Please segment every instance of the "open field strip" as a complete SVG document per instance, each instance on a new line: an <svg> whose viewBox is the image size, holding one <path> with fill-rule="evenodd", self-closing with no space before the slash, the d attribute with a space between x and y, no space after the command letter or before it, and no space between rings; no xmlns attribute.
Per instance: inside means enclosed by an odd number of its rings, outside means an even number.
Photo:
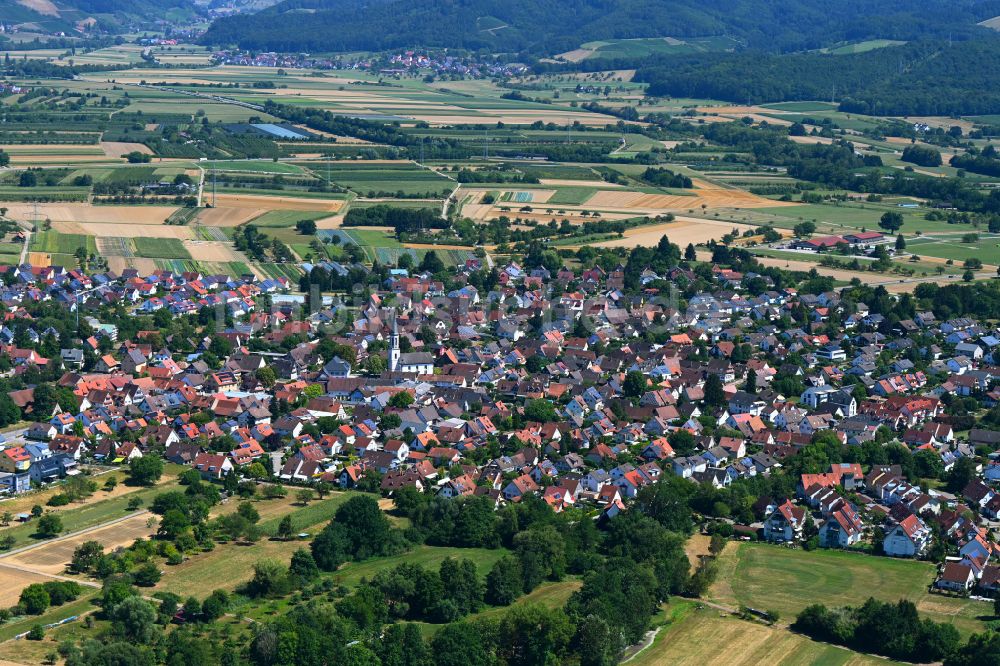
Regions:
<svg viewBox="0 0 1000 666"><path fill-rule="evenodd" d="M210 192L206 192L206 200L210 202L215 198L219 208L248 208L265 211L272 210L290 210L338 212L345 204L345 200L331 199L283 196L246 195L229 193L219 194L213 197Z"/></svg>
<svg viewBox="0 0 1000 666"><path fill-rule="evenodd" d="M38 219L43 220L47 219L56 222L87 223L105 223L129 225L160 225L177 210L177 206L141 205L101 205L97 206L87 203L37 203ZM7 205L8 217L23 222L30 222L34 220L36 205L31 203L12 203Z"/></svg>
<svg viewBox="0 0 1000 666"><path fill-rule="evenodd" d="M898 663L884 658L857 653L842 647L816 642L787 630L727 617L714 608L689 611L684 617L659 630L652 644L626 663L630 666L703 666L707 664L725 664L729 666L755 666L759 664L788 665L810 664L835 666L873 666L877 664L890 665Z"/></svg>
<svg viewBox="0 0 1000 666"><path fill-rule="evenodd" d="M719 576L707 598L732 607L742 605L779 612L785 622L793 622L796 614L809 604L822 603L830 607L862 604L870 595L889 603L905 598L914 602L921 614L939 622L951 622L962 635L984 630L980 616L992 616L992 606L980 601L931 594L928 590L935 577L935 566L928 562L872 556L835 550L807 551L765 544L730 542L719 559Z"/></svg>

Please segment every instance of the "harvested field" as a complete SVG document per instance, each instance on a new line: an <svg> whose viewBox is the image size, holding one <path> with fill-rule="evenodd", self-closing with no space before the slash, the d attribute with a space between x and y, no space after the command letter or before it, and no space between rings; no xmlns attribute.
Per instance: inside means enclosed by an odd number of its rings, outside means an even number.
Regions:
<svg viewBox="0 0 1000 666"><path fill-rule="evenodd" d="M21 591L29 585L53 580L49 577L39 574L35 574L4 567L0 560L0 607L7 608L17 604Z"/></svg>
<svg viewBox="0 0 1000 666"><path fill-rule="evenodd" d="M143 154L152 155L153 151L145 144L132 142L122 142L102 141L99 145L106 155L112 157L121 157L128 153L134 152L138 152Z"/></svg>
<svg viewBox="0 0 1000 666"><path fill-rule="evenodd" d="M832 138L817 136L791 136L788 138L795 142L801 144L825 144L830 145L834 142Z"/></svg>
<svg viewBox="0 0 1000 666"><path fill-rule="evenodd" d="M341 200L267 196L257 195L229 194L218 194L216 200L220 207L227 208L250 208L260 210L292 210L337 212L342 208L345 202Z"/></svg>
<svg viewBox="0 0 1000 666"><path fill-rule="evenodd" d="M662 629L653 644L627 663L636 666L662 666L720 664L731 666L749 666L759 664L840 664L844 666L869 666L892 663L884 659L854 652L842 647L821 643L783 629L771 627L722 616L716 610L706 609L691 613L675 624Z"/></svg>
<svg viewBox="0 0 1000 666"><path fill-rule="evenodd" d="M196 261L213 262L247 262L246 257L234 249L230 243L217 241L201 241L198 240L185 243L185 248L190 254L192 259Z"/></svg>
<svg viewBox="0 0 1000 666"><path fill-rule="evenodd" d="M43 252L29 252L28 257L28 261L32 266L47 267L51 264L51 257L49 253Z"/></svg>
<svg viewBox="0 0 1000 666"><path fill-rule="evenodd" d="M593 243L594 246L609 247L654 247L659 241L665 234L674 243L684 247L689 243L698 244L720 238L735 229L741 233L753 228L749 225L692 218L679 217L673 222L655 225L637 227L624 232L626 237Z"/></svg>
<svg viewBox="0 0 1000 666"><path fill-rule="evenodd" d="M150 225L137 224L133 225L98 223L84 223L77 225L83 229L82 233L98 237L114 237L137 238L143 237L152 238L171 238L184 240L195 238L192 228L182 226ZM52 227L57 228L56 223Z"/></svg>
<svg viewBox="0 0 1000 666"><path fill-rule="evenodd" d="M607 210L633 210L644 212L693 210L699 208L711 209L722 208L755 208L788 205L789 202L779 202L752 194L743 190L722 188L697 179L691 196L681 195L648 194L639 192L603 190L597 192L584 203L590 209Z"/></svg>
<svg viewBox="0 0 1000 666"><path fill-rule="evenodd" d="M87 203L41 203L37 205L39 218L59 222L100 223L131 225L160 225L177 210L177 207L144 205L130 206L97 206ZM26 203L11 203L7 205L8 216L16 220L27 222L34 219L34 204ZM88 233L77 231L71 233ZM122 235L117 233L109 235Z"/></svg>
<svg viewBox="0 0 1000 666"><path fill-rule="evenodd" d="M556 186L583 187L591 187L599 189L606 188L619 188L624 186L614 183L610 183L600 180L585 180L563 179L539 179L541 185Z"/></svg>
<svg viewBox="0 0 1000 666"><path fill-rule="evenodd" d="M109 269L119 274L126 268L136 268L142 275L149 275L159 269L155 259L139 258L131 257L133 258L119 257L112 256L108 258Z"/></svg>
<svg viewBox="0 0 1000 666"><path fill-rule="evenodd" d="M71 537L48 542L10 556L0 559L0 564L21 567L27 570L45 574L61 574L71 560L74 550L82 543L92 540L99 541L107 550L130 545L138 538L147 538L156 532L155 515L144 512L113 524L87 531ZM153 526L147 524L153 518Z"/></svg>
<svg viewBox="0 0 1000 666"><path fill-rule="evenodd" d="M198 223L206 226L223 227L235 227L247 222L267 212L266 208L252 208L219 207L215 208L207 208L200 211L197 220Z"/></svg>

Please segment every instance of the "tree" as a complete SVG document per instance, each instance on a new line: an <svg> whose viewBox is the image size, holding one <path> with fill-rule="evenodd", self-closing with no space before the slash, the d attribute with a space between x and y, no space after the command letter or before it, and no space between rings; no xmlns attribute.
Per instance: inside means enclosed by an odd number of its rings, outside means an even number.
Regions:
<svg viewBox="0 0 1000 666"><path fill-rule="evenodd" d="M35 187L37 184L37 175L32 171L28 170L21 173L19 177L19 186L25 188Z"/></svg>
<svg viewBox="0 0 1000 666"><path fill-rule="evenodd" d="M239 503L237 510L237 514L252 524L256 524L260 519L260 515L255 506L250 501L244 501Z"/></svg>
<svg viewBox="0 0 1000 666"><path fill-rule="evenodd" d="M371 497L366 495L353 497L339 507L333 519L312 542L311 551L318 566L323 570L332 571L348 559L359 560L390 552L394 546L394 541L391 537L391 526L385 514L379 509L377 501Z"/></svg>
<svg viewBox="0 0 1000 666"><path fill-rule="evenodd" d="M974 460L967 456L963 456L956 461L948 472L947 481L947 488L949 492L957 493L962 491L976 476L976 466Z"/></svg>
<svg viewBox="0 0 1000 666"><path fill-rule="evenodd" d="M895 233L903 226L904 220L903 215L895 211L886 211L881 217L878 223L880 227L889 232Z"/></svg>
<svg viewBox="0 0 1000 666"><path fill-rule="evenodd" d="M485 600L492 605L503 606L511 605L523 592L523 576L519 560L515 557L505 556L496 562L486 577Z"/></svg>
<svg viewBox="0 0 1000 666"><path fill-rule="evenodd" d="M284 589L284 584L288 572L284 565L274 559L263 559L254 564L254 575L248 586L248 590L253 597L266 597L278 594Z"/></svg>
<svg viewBox="0 0 1000 666"><path fill-rule="evenodd" d="M154 455L148 454L141 457L132 459L129 465L130 480L137 485L150 486L154 485L161 477L163 473L164 467L162 459Z"/></svg>
<svg viewBox="0 0 1000 666"><path fill-rule="evenodd" d="M897 235L895 242L895 249L900 252L906 248L906 244L904 236L901 233Z"/></svg>
<svg viewBox="0 0 1000 666"><path fill-rule="evenodd" d="M624 394L628 397L637 397L641 396L645 393L647 385L647 378L642 372L636 371L631 371L626 374L623 386Z"/></svg>
<svg viewBox="0 0 1000 666"><path fill-rule="evenodd" d="M526 420L545 423L558 420L558 414L552 402L544 399L532 399L525 402L524 410L524 416Z"/></svg>
<svg viewBox="0 0 1000 666"><path fill-rule="evenodd" d="M520 532L514 536L514 548L522 569L523 593L529 593L545 580L559 581L566 571L565 544L562 536L552 525L548 525Z"/></svg>
<svg viewBox="0 0 1000 666"><path fill-rule="evenodd" d="M549 609L537 604L514 605L500 620L496 635L498 643L497 652L502 662L511 666L530 666L560 663L560 658L566 651L573 633L572 626L564 611L559 608Z"/></svg>
<svg viewBox="0 0 1000 666"><path fill-rule="evenodd" d="M274 369L270 366L264 366L256 371L255 375L258 381L266 388L270 389L275 385L277 377Z"/></svg>
<svg viewBox="0 0 1000 666"><path fill-rule="evenodd" d="M421 261L419 269L421 272L438 273L445 269L445 265L438 255L435 250L429 250L424 256Z"/></svg>
<svg viewBox="0 0 1000 666"><path fill-rule="evenodd" d="M24 612L30 615L39 615L49 608L50 604L50 596L44 584L37 583L26 586L21 592L19 599L19 604L24 608Z"/></svg>
<svg viewBox="0 0 1000 666"><path fill-rule="evenodd" d="M48 512L39 518L37 526L37 534L43 538L52 538L59 535L63 530L63 526L62 521L59 515L54 513Z"/></svg>
<svg viewBox="0 0 1000 666"><path fill-rule="evenodd" d="M278 526L276 534L278 538L287 540L293 535L294 531L292 523L291 516L286 514L281 520Z"/></svg>
<svg viewBox="0 0 1000 666"><path fill-rule="evenodd" d="M295 551L292 556L289 567L289 576L295 580L301 585L313 580L319 576L320 571L311 553L307 550L300 548Z"/></svg>
<svg viewBox="0 0 1000 666"><path fill-rule="evenodd" d="M414 403L414 397L410 392L405 390L395 393L390 399L388 405L395 408L404 409Z"/></svg>
<svg viewBox="0 0 1000 666"><path fill-rule="evenodd" d="M686 248L684 256L685 260L690 261L695 261L697 257L696 249L693 243L689 243Z"/></svg>
<svg viewBox="0 0 1000 666"><path fill-rule="evenodd" d="M722 382L718 375L711 373L706 380L704 386L704 397L706 404L714 407L718 407L727 403Z"/></svg>
<svg viewBox="0 0 1000 666"><path fill-rule="evenodd" d="M132 572L132 576L134 584L140 587L153 587L158 583L161 577L161 572L154 562L146 562L138 567Z"/></svg>
<svg viewBox="0 0 1000 666"><path fill-rule="evenodd" d="M314 497L314 492L310 489L301 489L296 493L296 497L299 503L304 506L308 504Z"/></svg>
<svg viewBox="0 0 1000 666"><path fill-rule="evenodd" d="M70 566L71 570L77 573L86 573L90 571L104 552L104 548L100 542L91 540L79 545L74 551Z"/></svg>
<svg viewBox="0 0 1000 666"><path fill-rule="evenodd" d="M210 622L222 617L229 605L230 601L229 595L223 590L214 590L210 596L206 598L201 607L201 614L203 621Z"/></svg>
<svg viewBox="0 0 1000 666"><path fill-rule="evenodd" d="M747 371L745 386L745 392L752 394L756 394L757 390L757 374L752 368Z"/></svg>
<svg viewBox="0 0 1000 666"><path fill-rule="evenodd" d="M156 610L151 603L137 596L133 596L124 600L113 608L109 614L112 624L112 632L132 643L150 645L159 631L156 623L157 615Z"/></svg>

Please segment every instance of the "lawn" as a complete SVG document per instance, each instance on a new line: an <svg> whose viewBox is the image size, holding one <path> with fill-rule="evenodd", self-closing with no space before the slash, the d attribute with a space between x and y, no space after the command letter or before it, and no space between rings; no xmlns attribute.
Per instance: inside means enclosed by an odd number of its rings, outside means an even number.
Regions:
<svg viewBox="0 0 1000 666"><path fill-rule="evenodd" d="M137 256L148 258L175 259L191 259L191 255L184 246L181 240L173 238L160 238L138 237L133 239Z"/></svg>
<svg viewBox="0 0 1000 666"><path fill-rule="evenodd" d="M922 614L936 621L952 623L965 636L985 628L979 616L992 616L992 607L980 602L929 594L928 589L935 576L935 566L927 562L879 557L834 550L807 551L756 543L728 544L720 560L720 576L709 595L711 599L730 606L745 605L761 609L779 611L784 621L793 622L796 614L809 604L822 603L830 607L862 604L870 595L888 602L904 598L912 600Z"/></svg>
<svg viewBox="0 0 1000 666"><path fill-rule="evenodd" d="M711 608L689 610L680 618L660 630L652 644L627 663L634 666L659 666L721 664L729 666L750 666L758 664L811 664L823 666L893 664L897 662L853 652L845 648L817 642L787 630L727 617Z"/></svg>

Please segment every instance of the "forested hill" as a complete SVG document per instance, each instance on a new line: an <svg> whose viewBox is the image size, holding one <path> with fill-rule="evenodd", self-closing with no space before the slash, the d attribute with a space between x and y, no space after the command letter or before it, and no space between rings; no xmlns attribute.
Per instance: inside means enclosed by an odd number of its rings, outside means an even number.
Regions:
<svg viewBox="0 0 1000 666"><path fill-rule="evenodd" d="M1000 0L772 0L430 0L421 4L402 0L286 0L259 13L218 19L204 36L205 43L264 50L328 52L418 47L444 47L552 54L570 50L587 41L607 38L729 36L748 48L782 52L809 50L840 42L878 38L905 40L948 38L962 40L987 29L974 25L979 21L1000 15Z"/></svg>
<svg viewBox="0 0 1000 666"><path fill-rule="evenodd" d="M136 23L144 24L153 27L155 21L167 19L168 13L179 11L184 14L194 15L195 9L192 0L54 0L50 2L33 2L14 0L0 0L0 23L7 25L27 25L35 26L42 31L52 33L60 31L73 34L81 22L88 22L92 19L109 31Z"/></svg>
<svg viewBox="0 0 1000 666"><path fill-rule="evenodd" d="M648 83L650 95L717 99L741 103L756 103L800 100L835 99L844 111L876 115L972 115L1000 113L1000 36L989 36L965 42L925 41L853 55L829 55L814 53L775 55L762 53L706 54L648 61L637 70L637 79Z"/></svg>

